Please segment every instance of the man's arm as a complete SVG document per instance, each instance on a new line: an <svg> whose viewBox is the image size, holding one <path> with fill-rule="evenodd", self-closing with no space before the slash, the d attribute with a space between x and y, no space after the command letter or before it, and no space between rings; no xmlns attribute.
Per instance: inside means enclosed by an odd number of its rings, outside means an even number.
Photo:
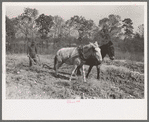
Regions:
<svg viewBox="0 0 149 122"><path fill-rule="evenodd" d="M35 44L35 51L37 55L37 48Z"/></svg>
<svg viewBox="0 0 149 122"><path fill-rule="evenodd" d="M29 48L31 47L27 46L27 54L29 57Z"/></svg>

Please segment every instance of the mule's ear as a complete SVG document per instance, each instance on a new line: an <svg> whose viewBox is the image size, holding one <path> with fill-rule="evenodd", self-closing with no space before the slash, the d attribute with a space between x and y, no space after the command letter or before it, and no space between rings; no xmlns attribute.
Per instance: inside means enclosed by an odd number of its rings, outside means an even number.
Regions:
<svg viewBox="0 0 149 122"><path fill-rule="evenodd" d="M98 47L98 43L97 41L93 44L97 47Z"/></svg>
<svg viewBox="0 0 149 122"><path fill-rule="evenodd" d="M94 45L92 42L89 42L89 44Z"/></svg>
<svg viewBox="0 0 149 122"><path fill-rule="evenodd" d="M113 45L112 41L109 41L108 44L109 46Z"/></svg>
<svg viewBox="0 0 149 122"><path fill-rule="evenodd" d="M90 42L88 43L93 46L94 46L94 44Z"/></svg>

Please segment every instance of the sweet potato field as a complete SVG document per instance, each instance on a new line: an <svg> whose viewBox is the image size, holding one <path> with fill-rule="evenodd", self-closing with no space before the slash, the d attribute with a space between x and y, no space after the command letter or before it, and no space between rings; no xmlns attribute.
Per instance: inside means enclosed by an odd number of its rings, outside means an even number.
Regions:
<svg viewBox="0 0 149 122"><path fill-rule="evenodd" d="M39 65L35 65L29 68L29 64L28 57L24 54L16 54L14 55L6 55L6 79L5 83L6 91L6 99L144 99L144 63L138 62L116 60L111 62L108 58L105 59L101 67L100 79L98 80L96 79L97 75L96 67L93 68L86 83L84 83L81 76L74 76L70 83L69 80L70 74L72 70L72 66L64 64L59 70L59 74L56 78L53 68L54 55L40 55L40 62L45 63L50 67L43 67ZM89 66L85 66L85 71L87 72Z"/></svg>

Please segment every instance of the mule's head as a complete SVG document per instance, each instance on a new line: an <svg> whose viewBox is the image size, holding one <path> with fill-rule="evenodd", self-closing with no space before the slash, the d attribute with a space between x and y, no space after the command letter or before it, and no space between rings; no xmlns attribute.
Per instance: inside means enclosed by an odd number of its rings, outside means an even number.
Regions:
<svg viewBox="0 0 149 122"><path fill-rule="evenodd" d="M100 50L99 46L97 42L93 43L89 43L92 45L93 49L93 53L96 59L100 62L102 62L102 61L101 48Z"/></svg>
<svg viewBox="0 0 149 122"><path fill-rule="evenodd" d="M112 61L113 59L114 61L114 56L115 56L114 52L115 52L113 44L110 40L107 45L107 53Z"/></svg>

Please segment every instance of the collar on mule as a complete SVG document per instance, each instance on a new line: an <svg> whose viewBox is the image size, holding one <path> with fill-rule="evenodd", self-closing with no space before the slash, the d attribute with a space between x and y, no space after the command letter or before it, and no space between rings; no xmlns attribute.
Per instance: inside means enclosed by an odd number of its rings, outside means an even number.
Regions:
<svg viewBox="0 0 149 122"><path fill-rule="evenodd" d="M77 50L78 49L80 59L84 61L87 59L84 57L83 46L78 46Z"/></svg>

